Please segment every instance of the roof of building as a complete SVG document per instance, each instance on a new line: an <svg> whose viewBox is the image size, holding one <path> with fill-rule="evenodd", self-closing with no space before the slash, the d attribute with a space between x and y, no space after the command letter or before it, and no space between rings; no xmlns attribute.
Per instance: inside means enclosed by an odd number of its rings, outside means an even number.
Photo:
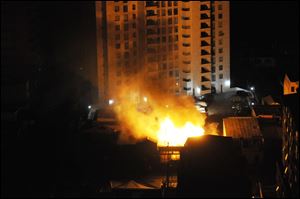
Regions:
<svg viewBox="0 0 300 199"><path fill-rule="evenodd" d="M262 135L260 129L257 119L253 117L228 117L223 119L223 123L224 135L227 136L234 138L251 138L256 136L260 136Z"/></svg>
<svg viewBox="0 0 300 199"><path fill-rule="evenodd" d="M255 114L255 116L264 115L271 115L280 116L281 114L281 106L279 105L255 105L254 107L253 105L253 110Z"/></svg>

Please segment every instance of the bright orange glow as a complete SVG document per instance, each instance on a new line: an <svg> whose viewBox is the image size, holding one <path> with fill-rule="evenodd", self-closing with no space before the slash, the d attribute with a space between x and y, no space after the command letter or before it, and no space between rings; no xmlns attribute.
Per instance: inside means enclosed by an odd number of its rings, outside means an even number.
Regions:
<svg viewBox="0 0 300 199"><path fill-rule="evenodd" d="M157 136L158 146L183 146L185 143L188 137L192 137L201 136L204 134L204 129L200 126L196 126L194 125L190 122L186 122L184 126L182 127L176 127L175 125L169 117L166 117L163 122L160 123L160 128L157 132Z"/></svg>
<svg viewBox="0 0 300 199"><path fill-rule="evenodd" d="M130 142L147 137L147 138L156 142L158 146L183 146L185 143L188 137L192 137L204 135L204 133L217 134L215 126L211 125L204 129L206 115L198 111L195 106L193 96L176 96L148 86L144 85L144 78L140 82L137 77L132 82L122 86L117 92L116 101L114 105L114 109L121 125L121 142Z"/></svg>

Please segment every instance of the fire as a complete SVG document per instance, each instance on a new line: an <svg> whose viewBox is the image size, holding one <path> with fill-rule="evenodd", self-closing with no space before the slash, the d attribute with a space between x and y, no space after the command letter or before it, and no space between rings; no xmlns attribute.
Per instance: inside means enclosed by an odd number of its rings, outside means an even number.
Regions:
<svg viewBox="0 0 300 199"><path fill-rule="evenodd" d="M182 127L176 127L172 121L168 116L160 125L160 128L157 133L157 141L158 146L183 146L188 138L191 137L201 136L204 135L204 130L202 127L193 125L191 122L186 122L184 126Z"/></svg>
<svg viewBox="0 0 300 199"><path fill-rule="evenodd" d="M134 142L139 139L147 138L156 142L158 146L183 146L189 137L201 136L207 133L214 134L216 133L216 128L212 127L210 129L204 128L206 116L205 114L201 113L196 109L194 100L192 96L176 96L156 89L151 86L156 84L145 85L145 79L134 78L134 82L123 85L118 89L113 106L120 124L120 142Z"/></svg>

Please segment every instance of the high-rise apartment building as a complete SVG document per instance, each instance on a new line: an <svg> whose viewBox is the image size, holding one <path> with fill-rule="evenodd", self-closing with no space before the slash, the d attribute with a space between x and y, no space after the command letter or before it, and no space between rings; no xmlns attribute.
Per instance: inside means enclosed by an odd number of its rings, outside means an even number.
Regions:
<svg viewBox="0 0 300 199"><path fill-rule="evenodd" d="M129 77L133 75L140 75L146 81L161 88L165 92L172 93L176 95L192 95L199 96L213 92L222 92L230 87L230 62L229 1L114 1L100 2L96 2L97 31L98 69L99 89L100 99L106 100L114 97L114 94L122 85L135 80Z"/></svg>

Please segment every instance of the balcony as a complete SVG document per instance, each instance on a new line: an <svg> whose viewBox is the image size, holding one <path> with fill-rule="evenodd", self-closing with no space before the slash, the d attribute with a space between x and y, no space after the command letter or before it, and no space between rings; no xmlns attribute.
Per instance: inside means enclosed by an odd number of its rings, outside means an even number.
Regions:
<svg viewBox="0 0 300 199"><path fill-rule="evenodd" d="M209 73L210 72L207 68L203 67L201 67L201 73Z"/></svg>
<svg viewBox="0 0 300 199"><path fill-rule="evenodd" d="M190 11L190 8L182 8L182 11Z"/></svg>
<svg viewBox="0 0 300 199"><path fill-rule="evenodd" d="M209 28L211 27L206 23L201 23L200 29L204 29Z"/></svg>
<svg viewBox="0 0 300 199"><path fill-rule="evenodd" d="M183 43L182 46L185 47L190 47L190 43Z"/></svg>
<svg viewBox="0 0 300 199"><path fill-rule="evenodd" d="M204 20L205 19L210 19L210 17L206 14L205 13L200 15L200 19Z"/></svg>
<svg viewBox="0 0 300 199"><path fill-rule="evenodd" d="M182 20L190 20L190 17L186 16L182 16Z"/></svg>
<svg viewBox="0 0 300 199"><path fill-rule="evenodd" d="M159 2L155 1L146 1L146 7L157 7Z"/></svg>
<svg viewBox="0 0 300 199"><path fill-rule="evenodd" d="M207 77L203 76L201 78L201 82L205 82L210 81Z"/></svg>
<svg viewBox="0 0 300 199"><path fill-rule="evenodd" d="M184 87L183 89L186 91L191 91L191 88L189 87Z"/></svg>
<svg viewBox="0 0 300 199"><path fill-rule="evenodd" d="M157 25L157 22L156 21L152 19L148 19L146 22L147 27L148 26L153 25Z"/></svg>
<svg viewBox="0 0 300 199"><path fill-rule="evenodd" d="M146 16L149 17L153 16L157 16L157 13L153 10L147 10L146 12Z"/></svg>
<svg viewBox="0 0 300 199"><path fill-rule="evenodd" d="M205 41L201 41L201 46L205 47L206 46L210 46L210 44L209 43Z"/></svg>
<svg viewBox="0 0 300 199"><path fill-rule="evenodd" d="M182 80L185 82L191 82L191 79L189 78L183 78Z"/></svg>
<svg viewBox="0 0 300 199"><path fill-rule="evenodd" d="M211 89L210 88L205 86L206 85L202 85L201 88L202 91L206 91Z"/></svg>
<svg viewBox="0 0 300 199"><path fill-rule="evenodd" d="M201 64L209 64L210 62L206 59L202 58L201 60Z"/></svg>
<svg viewBox="0 0 300 199"><path fill-rule="evenodd" d="M200 11L204 11L209 10L211 9L206 5L201 5L200 7Z"/></svg>
<svg viewBox="0 0 300 199"><path fill-rule="evenodd" d="M206 38L211 36L206 32L201 32L201 38Z"/></svg>
<svg viewBox="0 0 300 199"><path fill-rule="evenodd" d="M201 50L201 55L210 55L210 53L209 52L205 50Z"/></svg>

